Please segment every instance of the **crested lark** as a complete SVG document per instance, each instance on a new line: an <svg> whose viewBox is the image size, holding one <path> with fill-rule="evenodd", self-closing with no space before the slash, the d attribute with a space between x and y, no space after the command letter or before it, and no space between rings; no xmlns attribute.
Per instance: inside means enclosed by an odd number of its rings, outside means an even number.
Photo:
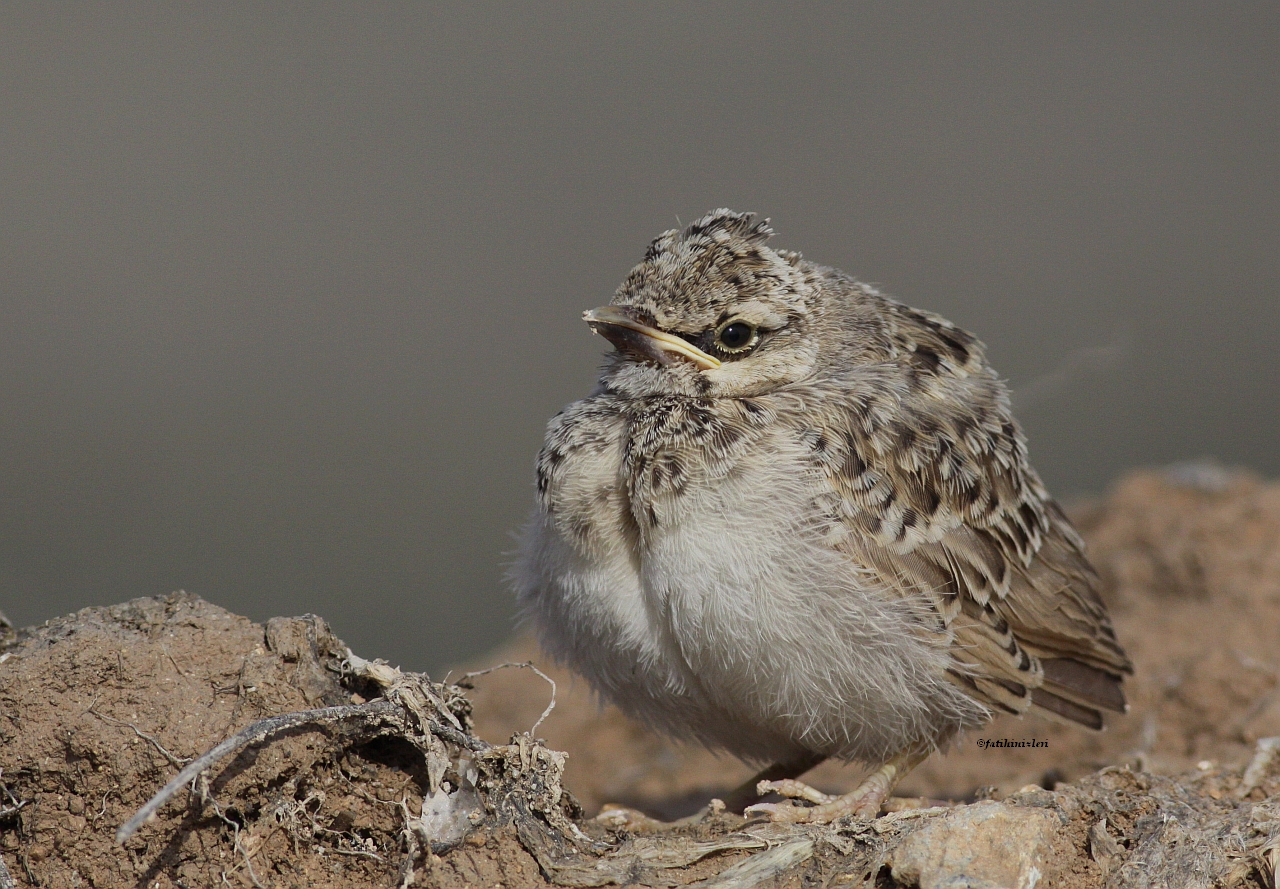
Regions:
<svg viewBox="0 0 1280 889"><path fill-rule="evenodd" d="M519 600L549 652L586 677L597 692L654 729L772 766L759 786L817 804L757 805L747 811L786 821L820 821L850 814L873 818L899 778L958 732L984 724L996 713L1034 712L1100 729L1103 710L1125 711L1120 679L1133 668L1116 639L1079 537L1031 467L1005 390L973 336L934 315L898 304L841 272L766 246L772 230L749 215L718 209L684 229L659 235L607 306L585 313L587 324L614 344L595 392L552 418L537 464L537 509L524 537L516 577ZM855 792L831 799L791 779L827 757L865 762L874 770Z"/></svg>

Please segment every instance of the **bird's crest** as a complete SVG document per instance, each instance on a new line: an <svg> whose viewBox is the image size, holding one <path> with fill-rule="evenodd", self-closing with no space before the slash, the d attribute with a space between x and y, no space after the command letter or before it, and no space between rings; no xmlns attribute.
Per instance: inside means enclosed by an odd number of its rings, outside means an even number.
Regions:
<svg viewBox="0 0 1280 889"><path fill-rule="evenodd" d="M655 318L665 317L671 308L684 304L695 304L735 292L770 291L788 295L789 301L802 302L800 280L796 272L801 260L800 254L772 249L766 244L774 233L769 221L754 214L722 208L709 212L683 229L664 232L650 243L642 263L634 268L620 289L614 302L646 308Z"/></svg>

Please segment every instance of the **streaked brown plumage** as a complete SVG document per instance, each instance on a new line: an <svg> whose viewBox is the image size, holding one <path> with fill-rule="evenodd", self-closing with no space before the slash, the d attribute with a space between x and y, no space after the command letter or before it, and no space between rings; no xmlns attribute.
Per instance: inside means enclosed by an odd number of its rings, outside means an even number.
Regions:
<svg viewBox="0 0 1280 889"><path fill-rule="evenodd" d="M1103 710L1124 711L1121 677L1132 668L1115 637L1080 539L1031 468L1006 392L974 337L936 316L901 305L841 273L765 245L771 229L749 215L720 210L655 240L609 306L586 315L593 328L615 342L595 393L553 418L538 464L539 501L517 574L519 597L550 651L585 675L602 695L656 728L758 761L774 760L803 768L828 755L884 767L849 799L825 801L793 782L774 787L821 803L816 809L761 807L771 817L798 820L873 813L898 778L939 744L1000 712L1038 712L1099 729Z"/></svg>

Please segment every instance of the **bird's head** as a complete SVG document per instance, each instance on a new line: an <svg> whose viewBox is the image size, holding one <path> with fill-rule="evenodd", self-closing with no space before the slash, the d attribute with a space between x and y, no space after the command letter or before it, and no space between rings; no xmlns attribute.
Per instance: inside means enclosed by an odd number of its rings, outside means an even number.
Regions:
<svg viewBox="0 0 1280 889"><path fill-rule="evenodd" d="M772 232L766 220L757 220L751 215L723 209L711 212L681 231L666 231L652 242L643 261L632 270L610 304L584 313L584 321L617 347L604 368L604 383L630 395L680 394L713 397L741 397L762 394L812 376L818 367L821 336L814 317L824 269L802 262L799 254L771 249L766 243Z"/></svg>

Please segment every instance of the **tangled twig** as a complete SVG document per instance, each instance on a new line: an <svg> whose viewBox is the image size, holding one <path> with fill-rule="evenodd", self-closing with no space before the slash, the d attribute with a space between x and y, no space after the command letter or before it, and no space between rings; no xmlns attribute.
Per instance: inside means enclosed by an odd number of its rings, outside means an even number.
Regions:
<svg viewBox="0 0 1280 889"><path fill-rule="evenodd" d="M354 718L366 722L384 721L395 717L400 708L390 701L380 699L363 704L337 706L297 712L259 720L189 763L167 784L145 804L116 832L116 842L122 844L129 838L184 786L228 755L287 730L304 726L332 724Z"/></svg>
<svg viewBox="0 0 1280 889"><path fill-rule="evenodd" d="M473 678L489 674L502 669L511 668L528 668L551 686L551 697L547 706L529 730L528 734L532 735L551 713L556 706L557 686L554 680L533 664L532 660L522 662L508 662L481 670L465 673L454 685L463 688L470 688L469 681Z"/></svg>
<svg viewBox="0 0 1280 889"><path fill-rule="evenodd" d="M321 727L354 721L365 726L387 726L410 735L415 723L418 732L431 735L473 752L484 752L492 746L469 734L424 677L405 673L378 662L367 661L348 652L348 664L356 673L378 685L386 696L359 704L343 705L296 712L259 720L189 763L123 825L116 832L116 843L124 843L183 787L227 756L282 732L307 726Z"/></svg>

